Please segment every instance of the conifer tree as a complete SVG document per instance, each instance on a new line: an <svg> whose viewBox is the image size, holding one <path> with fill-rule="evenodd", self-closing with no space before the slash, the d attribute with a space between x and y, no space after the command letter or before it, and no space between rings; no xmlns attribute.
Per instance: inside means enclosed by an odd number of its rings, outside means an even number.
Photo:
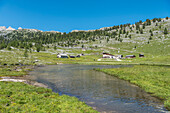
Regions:
<svg viewBox="0 0 170 113"><path fill-rule="evenodd" d="M154 24L156 22L156 18L154 18L153 21Z"/></svg>
<svg viewBox="0 0 170 113"><path fill-rule="evenodd" d="M37 46L36 49L37 52L41 51L40 50L40 46Z"/></svg>
<svg viewBox="0 0 170 113"><path fill-rule="evenodd" d="M155 26L158 26L158 24L157 22Z"/></svg>
<svg viewBox="0 0 170 113"><path fill-rule="evenodd" d="M168 34L168 31L166 27L164 30L164 33L165 35Z"/></svg>
<svg viewBox="0 0 170 113"><path fill-rule="evenodd" d="M143 34L143 30L141 28L140 33L141 34Z"/></svg>
<svg viewBox="0 0 170 113"><path fill-rule="evenodd" d="M28 57L27 49L25 47L24 56L24 57Z"/></svg>
<svg viewBox="0 0 170 113"><path fill-rule="evenodd" d="M11 50L11 48L9 44L7 47L7 50Z"/></svg>
<svg viewBox="0 0 170 113"><path fill-rule="evenodd" d="M168 17L166 17L166 20L168 20Z"/></svg>
<svg viewBox="0 0 170 113"><path fill-rule="evenodd" d="M54 49L55 51L57 48L55 44Z"/></svg>
<svg viewBox="0 0 170 113"><path fill-rule="evenodd" d="M143 29L145 29L145 24L143 24Z"/></svg>
<svg viewBox="0 0 170 113"><path fill-rule="evenodd" d="M139 30L140 28L139 24L137 22L136 26L136 30Z"/></svg>
<svg viewBox="0 0 170 113"><path fill-rule="evenodd" d="M146 21L147 25L151 25L151 23L150 19L147 19Z"/></svg>
<svg viewBox="0 0 170 113"><path fill-rule="evenodd" d="M84 48L84 44L82 44L82 48Z"/></svg>
<svg viewBox="0 0 170 113"><path fill-rule="evenodd" d="M158 22L161 22L161 18L160 19L159 17Z"/></svg>
<svg viewBox="0 0 170 113"><path fill-rule="evenodd" d="M109 42L109 38L107 38L107 44Z"/></svg>
<svg viewBox="0 0 170 113"><path fill-rule="evenodd" d="M127 33L126 32L125 28L123 31L123 34Z"/></svg>
<svg viewBox="0 0 170 113"><path fill-rule="evenodd" d="M149 40L152 40L152 37L150 36Z"/></svg>
<svg viewBox="0 0 170 113"><path fill-rule="evenodd" d="M122 34L122 30L120 28L119 33L120 34Z"/></svg>

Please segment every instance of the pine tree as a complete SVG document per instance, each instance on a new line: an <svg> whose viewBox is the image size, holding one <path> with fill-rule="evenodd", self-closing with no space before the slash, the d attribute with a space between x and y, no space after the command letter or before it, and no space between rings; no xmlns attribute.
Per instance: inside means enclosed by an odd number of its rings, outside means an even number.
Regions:
<svg viewBox="0 0 170 113"><path fill-rule="evenodd" d="M131 31L133 30L132 27L130 27Z"/></svg>
<svg viewBox="0 0 170 113"><path fill-rule="evenodd" d="M117 40L121 42L124 40L120 38Z"/></svg>
<svg viewBox="0 0 170 113"><path fill-rule="evenodd" d="M11 47L9 46L7 46L7 50L11 50Z"/></svg>
<svg viewBox="0 0 170 113"><path fill-rule="evenodd" d="M158 24L157 22L155 26L158 26Z"/></svg>
<svg viewBox="0 0 170 113"><path fill-rule="evenodd" d="M125 35L125 38L127 38L127 35Z"/></svg>
<svg viewBox="0 0 170 113"><path fill-rule="evenodd" d="M37 46L36 49L37 52L41 51L40 50L40 46Z"/></svg>
<svg viewBox="0 0 170 113"><path fill-rule="evenodd" d="M120 28L119 33L120 34L122 34L122 30Z"/></svg>
<svg viewBox="0 0 170 113"><path fill-rule="evenodd" d="M57 48L55 44L54 49L55 51Z"/></svg>
<svg viewBox="0 0 170 113"><path fill-rule="evenodd" d="M142 24L142 20L140 20L139 23Z"/></svg>
<svg viewBox="0 0 170 113"><path fill-rule="evenodd" d="M152 37L150 36L149 40L152 40Z"/></svg>
<svg viewBox="0 0 170 113"><path fill-rule="evenodd" d="M150 28L149 32L152 33L152 30Z"/></svg>
<svg viewBox="0 0 170 113"><path fill-rule="evenodd" d="M126 34L127 36L129 33L129 31L127 31Z"/></svg>
<svg viewBox="0 0 170 113"><path fill-rule="evenodd" d="M28 57L27 49L25 47L24 56L24 57Z"/></svg>
<svg viewBox="0 0 170 113"><path fill-rule="evenodd" d="M147 25L151 25L151 23L150 19L147 19L146 21Z"/></svg>
<svg viewBox="0 0 170 113"><path fill-rule="evenodd" d="M136 30L139 30L140 28L139 24L137 22L136 26Z"/></svg>
<svg viewBox="0 0 170 113"><path fill-rule="evenodd" d="M154 24L156 22L156 18L154 18L153 21Z"/></svg>
<svg viewBox="0 0 170 113"><path fill-rule="evenodd" d="M145 29L145 24L143 24L143 29Z"/></svg>
<svg viewBox="0 0 170 113"><path fill-rule="evenodd" d="M109 42L109 38L107 38L107 44Z"/></svg>
<svg viewBox="0 0 170 113"><path fill-rule="evenodd" d="M166 17L166 20L168 20L168 17Z"/></svg>
<svg viewBox="0 0 170 113"><path fill-rule="evenodd" d="M123 31L123 34L127 33L126 32L125 28Z"/></svg>
<svg viewBox="0 0 170 113"><path fill-rule="evenodd" d="M160 19L159 17L158 22L161 22L161 18Z"/></svg>
<svg viewBox="0 0 170 113"><path fill-rule="evenodd" d="M164 30L164 33L165 35L168 34L168 31L166 27Z"/></svg>
<svg viewBox="0 0 170 113"><path fill-rule="evenodd" d="M141 28L140 33L141 34L143 34L143 30Z"/></svg>

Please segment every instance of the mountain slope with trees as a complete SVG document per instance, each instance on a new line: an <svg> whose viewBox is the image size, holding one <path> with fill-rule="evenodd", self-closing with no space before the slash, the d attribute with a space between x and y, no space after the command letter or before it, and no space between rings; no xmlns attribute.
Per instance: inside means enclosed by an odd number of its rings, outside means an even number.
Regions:
<svg viewBox="0 0 170 113"><path fill-rule="evenodd" d="M127 40L128 39L133 39L133 37L138 37L136 36L141 35L149 39L147 40L148 44L156 35L159 39L160 38L166 37L168 35L170 26L168 17L164 18L166 19L157 18L151 19L153 20L148 19L147 18L145 22L139 21L132 25L128 23L126 24L103 28L101 29L85 31L75 31L67 33L53 32L43 32L38 30L32 31L34 30L24 29L14 30L10 32L2 31L0 31L0 49L6 48L10 49L10 47L21 48L30 49L34 47L39 52L40 50L44 51L46 50L44 49L49 47L49 45L53 47L74 47L79 45L83 46L89 43L96 42L100 42L100 43L104 42L109 43L109 41L113 40L113 43L117 41L119 42L123 42ZM132 42L134 41L132 40L128 40Z"/></svg>

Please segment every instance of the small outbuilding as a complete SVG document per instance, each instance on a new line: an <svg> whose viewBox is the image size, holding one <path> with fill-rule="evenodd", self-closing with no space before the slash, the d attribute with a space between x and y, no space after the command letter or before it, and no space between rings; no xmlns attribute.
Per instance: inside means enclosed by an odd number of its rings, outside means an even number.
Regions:
<svg viewBox="0 0 170 113"><path fill-rule="evenodd" d="M139 54L139 57L144 57L144 54Z"/></svg>
<svg viewBox="0 0 170 113"><path fill-rule="evenodd" d="M76 58L76 56L74 56L70 55L70 58Z"/></svg>
<svg viewBox="0 0 170 113"><path fill-rule="evenodd" d="M113 58L114 56L114 55L107 53L103 53L103 58Z"/></svg>
<svg viewBox="0 0 170 113"><path fill-rule="evenodd" d="M125 59L126 58L135 58L137 56L133 55L126 55Z"/></svg>
<svg viewBox="0 0 170 113"><path fill-rule="evenodd" d="M56 56L58 57L56 58L69 58L67 54L60 54Z"/></svg>

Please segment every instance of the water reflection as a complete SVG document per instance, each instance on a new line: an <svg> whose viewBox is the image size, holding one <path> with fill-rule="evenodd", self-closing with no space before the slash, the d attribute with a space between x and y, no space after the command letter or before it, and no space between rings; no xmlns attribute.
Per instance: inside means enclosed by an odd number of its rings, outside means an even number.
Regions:
<svg viewBox="0 0 170 113"><path fill-rule="evenodd" d="M162 105L161 101L151 96L139 88L134 85L133 85L126 81L121 80L115 77L107 75L101 72L98 72L91 69L96 68L117 68L122 66L124 65L113 65L115 66L107 65L90 66L88 65L57 65L55 66L51 66L41 67L37 69L37 70L30 73L31 77L31 79L45 84L49 86L54 92L58 92L61 94L67 94L69 95L78 97L80 100L84 101L89 105L90 105L98 110L98 111L103 112L120 112L120 113L124 112L128 113L137 112L142 112L140 113L147 112L165 112L165 110Z"/></svg>

